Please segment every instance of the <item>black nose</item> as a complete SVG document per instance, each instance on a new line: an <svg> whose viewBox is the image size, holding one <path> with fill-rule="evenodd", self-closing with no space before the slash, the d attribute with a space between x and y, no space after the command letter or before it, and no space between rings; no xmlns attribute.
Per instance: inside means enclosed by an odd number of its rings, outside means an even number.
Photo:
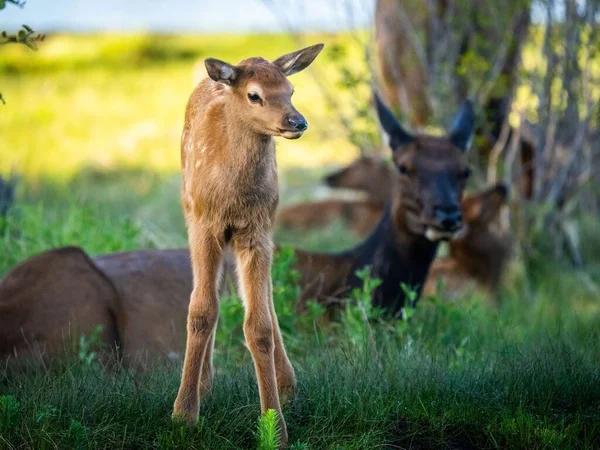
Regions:
<svg viewBox="0 0 600 450"><path fill-rule="evenodd" d="M452 232L458 230L462 225L462 213L460 209L456 206L436 206L434 209L435 220L442 230Z"/></svg>
<svg viewBox="0 0 600 450"><path fill-rule="evenodd" d="M306 130L308 125L306 120L303 116L298 114L296 114L288 116L286 120L288 125L293 129L298 131L302 131Z"/></svg>
<svg viewBox="0 0 600 450"><path fill-rule="evenodd" d="M327 175L324 179L325 184L331 187L336 187L337 181L337 174L334 173L334 174Z"/></svg>

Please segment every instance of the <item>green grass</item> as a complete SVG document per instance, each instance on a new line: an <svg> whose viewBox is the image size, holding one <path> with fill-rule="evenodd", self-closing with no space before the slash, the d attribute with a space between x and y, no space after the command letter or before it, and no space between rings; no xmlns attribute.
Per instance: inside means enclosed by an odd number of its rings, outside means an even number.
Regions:
<svg viewBox="0 0 600 450"><path fill-rule="evenodd" d="M600 331L597 326L600 316L596 293L580 281L578 272L560 270L553 264L537 265L535 274L524 279L523 274L515 274L502 293L502 306L496 311L474 295L452 304L437 298L422 299L408 322L389 323L370 311L371 324L362 323L358 303L353 303L338 323L325 323L318 308L303 316L296 315L292 306L297 293L296 278L290 267L294 254L286 251L277 258L273 269L276 305L285 340L298 375L299 393L284 409L292 443L314 449L428 448L521 448L526 449L595 448L600 442ZM144 375L135 375L123 369L108 373L80 352L69 361L18 375L0 372L0 449L27 448L194 448L203 449L256 448L256 426L260 411L251 358L242 343L242 306L234 296L223 299L216 349L217 376L212 394L202 403L200 424L192 429L171 422L169 417L179 380L180 367L159 366ZM86 208L74 202L57 214L55 209L19 207L12 211L2 237L2 254L12 256L2 262L2 271L29 254L57 245L78 244L94 253L145 246L143 231L126 220L113 221L99 208ZM366 341L370 332L376 344Z"/></svg>
<svg viewBox="0 0 600 450"><path fill-rule="evenodd" d="M431 448L505 448L518 449L593 448L598 445L599 423L600 377L598 363L557 336L518 347L504 346L483 349L477 359L456 364L456 357L431 352L416 341L409 348L388 342L378 347L383 367L377 367L372 354L347 348L336 351L320 344L306 348L303 356L294 359L299 381L299 393L284 408L292 443L299 442L316 449ZM208 449L255 448L254 430L259 413L258 395L251 365L247 362L241 365L220 364L212 393L202 403L200 424L192 429L173 422L169 418L179 379L179 370L158 368L141 377L126 373L112 376L96 367L79 363L4 382L0 392L13 398L12 414L4 407L0 445L4 448L199 448Z"/></svg>
<svg viewBox="0 0 600 450"><path fill-rule="evenodd" d="M305 315L296 315L293 304L298 292L297 277L290 267L294 256L287 249L278 256L273 268L274 290L280 324L299 380L299 394L284 407L291 442L296 449L461 448L564 449L600 447L600 287L600 235L595 217L581 217L586 267L577 271L564 262L554 262L543 245L512 266L500 294L501 305L494 309L474 293L452 304L441 298L422 298L408 322L389 322L368 308L369 323L362 321L365 293L358 293L336 324L324 321L322 309L314 305ZM77 244L93 255L130 249L175 247L187 245L181 210L178 145L183 107L191 89L194 63L206 55L233 61L258 53L272 58L297 46L289 38L268 36L133 36L53 36L36 55L18 47L0 49L0 89L8 103L0 108L0 174L16 165L22 176L17 202L6 222L0 224L0 276L27 257L56 246ZM140 376L121 368L106 373L92 355L94 336L84 337L69 361L15 375L0 368L0 449L256 448L260 411L251 358L243 346L242 323L243 308L235 295L222 299L216 349L217 376L213 392L202 402L200 425L190 428L171 422L170 413L179 382L180 367L160 366ZM334 122L309 74L294 76L297 107L306 114L312 127L302 140L280 143L278 153L283 205L318 196L314 185L331 164L353 158L356 154L343 131ZM277 233L276 241L322 250L346 248L358 240L338 223L322 231L303 234ZM309 36L306 42L323 41L347 46L350 60L355 50L348 36ZM326 57L322 60L328 83L336 83L336 65ZM355 93L339 93L343 104Z"/></svg>

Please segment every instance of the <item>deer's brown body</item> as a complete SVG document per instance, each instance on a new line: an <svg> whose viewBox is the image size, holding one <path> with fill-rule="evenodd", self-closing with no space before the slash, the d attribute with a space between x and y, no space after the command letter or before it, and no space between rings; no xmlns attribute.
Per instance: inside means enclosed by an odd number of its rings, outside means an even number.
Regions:
<svg viewBox="0 0 600 450"><path fill-rule="evenodd" d="M321 44L283 56L272 63L261 58L250 58L235 66L210 58L205 61L209 78L202 81L192 94L187 106L181 145L181 155L183 179L182 200L189 238L194 283L188 314L186 351L180 388L174 406L173 416L191 423L197 422L200 396L211 387L212 379L212 351L218 314L218 288L223 262L223 248L231 246L237 262L238 283L246 308L244 334L255 364L262 410L273 409L278 413L284 444L288 437L281 410L278 389L289 391L295 387L294 372L286 354L273 305L270 272L272 253L271 227L278 201L278 191L274 135L294 139L300 137L308 125L292 104L293 87L286 77L307 67L323 48Z"/></svg>
<svg viewBox="0 0 600 450"><path fill-rule="evenodd" d="M511 249L511 240L509 235L499 229L498 218L507 198L507 188L501 183L489 189L477 194L466 197L461 204L466 226L464 235L449 242L449 255L436 259L431 268L424 290L425 295L431 295L437 292L437 282L443 281L445 294L451 297L455 297L470 290L477 289L495 301L501 278L510 257Z"/></svg>
<svg viewBox="0 0 600 450"><path fill-rule="evenodd" d="M316 202L299 204L282 209L276 216L276 223L280 228L295 230L305 230L327 226L337 220L344 222L359 236L364 236L371 232L379 221L386 203L372 200L361 200L353 201L333 199Z"/></svg>
<svg viewBox="0 0 600 450"><path fill-rule="evenodd" d="M368 196L366 200L346 200L334 199L300 204L281 209L278 213L276 219L277 225L286 229L305 230L326 226L337 220L341 221L346 224L359 236L366 236L373 231L380 220L386 204L391 197L394 177L394 169L388 164L381 160L366 156L362 156L347 166L335 171L324 178L324 183L333 188L342 188L360 191Z"/></svg>
<svg viewBox="0 0 600 450"><path fill-rule="evenodd" d="M101 338L109 350L118 350L126 365L142 369L162 360L181 360L185 343L184 327L189 299L193 286L189 250L145 250L112 254L90 258L80 248L63 248L49 251L24 261L7 274L0 285L0 361L8 358L20 361L39 360L47 361L66 354L81 334L88 335L100 324L103 328ZM438 279L443 279L447 291L454 295L475 286L493 295L510 253L510 239L489 229L490 223L495 220L505 199L506 189L500 185L486 191L464 198L461 206L466 224L466 236L450 242L450 257L438 258L431 266L424 289L426 295L435 294ZM302 297L297 305L301 311L306 299L317 298L326 304L338 305L347 288L351 273L358 260L357 253L324 254L298 250L295 267L301 274Z"/></svg>

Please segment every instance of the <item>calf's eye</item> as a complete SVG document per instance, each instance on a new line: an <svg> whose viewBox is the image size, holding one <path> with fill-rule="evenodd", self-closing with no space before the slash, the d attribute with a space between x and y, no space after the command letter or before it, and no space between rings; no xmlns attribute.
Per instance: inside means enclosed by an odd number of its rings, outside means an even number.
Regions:
<svg viewBox="0 0 600 450"><path fill-rule="evenodd" d="M248 98L250 102L255 103L259 103L261 100L260 96L258 94L254 93L248 93Z"/></svg>

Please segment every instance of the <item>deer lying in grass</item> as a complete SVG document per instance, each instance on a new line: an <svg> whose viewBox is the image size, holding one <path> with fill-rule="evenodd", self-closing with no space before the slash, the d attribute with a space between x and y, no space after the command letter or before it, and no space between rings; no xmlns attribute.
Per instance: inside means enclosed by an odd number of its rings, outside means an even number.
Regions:
<svg viewBox="0 0 600 450"><path fill-rule="evenodd" d="M462 201L461 208L465 224L465 234L449 242L449 256L437 258L433 263L424 288L424 295L434 295L437 290L437 283L442 279L444 286L444 294L451 297L457 297L469 290L478 289L495 302L498 288L511 253L511 239L507 234L494 229L494 225L498 225L500 214L507 201L508 189L504 184L498 184L486 190L473 195L466 196Z"/></svg>
<svg viewBox="0 0 600 450"><path fill-rule="evenodd" d="M367 194L367 200L350 200L334 199L298 204L281 209L276 215L276 225L281 228L291 230L308 230L313 228L324 227L339 219L359 236L367 236L379 222L385 206L390 199L394 173L391 166L380 160L366 156L362 156L349 165L326 176L323 181L330 187L356 190Z"/></svg>
<svg viewBox="0 0 600 450"><path fill-rule="evenodd" d="M101 326L100 342L104 343L106 352L98 352L104 356L118 352L125 365L143 369L156 360L180 359L185 343L185 326L190 294L192 290L192 275L189 250L154 250L119 253L91 258L80 248L66 247L48 251L28 259L15 267L0 281L0 362L9 359L23 362L40 361L45 364L56 357L65 356L77 343L80 335L90 336L97 326Z"/></svg>
<svg viewBox="0 0 600 450"><path fill-rule="evenodd" d="M333 199L315 202L298 204L281 209L276 215L276 225L281 228L292 230L307 230L313 228L326 226L337 220L344 221L358 236L367 236L379 221L384 208L390 197L393 175L393 169L382 161L364 156L347 166L329 175L324 178L325 183L331 187L341 187L365 192L369 197L364 200L351 200Z"/></svg>
<svg viewBox="0 0 600 450"><path fill-rule="evenodd" d="M494 299L502 272L506 266L511 247L509 238L492 230L493 225L506 202L507 190L506 185L498 184L490 189L466 196L460 203L466 230L461 237L450 241L449 246L450 252L449 256L434 260L425 287L425 294L430 295L435 294L437 280L444 280L447 293L455 296L477 287L482 289ZM279 216L280 226L296 229L310 229L328 225L336 220L341 220L359 235L366 235L374 229L379 221L384 210L384 204L376 200L353 201L349 200L333 200L301 204L282 210ZM362 157L345 167L325 177L326 183L332 187L362 190L368 195L383 196L386 192L391 195L391 183L380 182L379 180L390 180L393 174L391 167L372 158Z"/></svg>
<svg viewBox="0 0 600 450"><path fill-rule="evenodd" d="M379 222L386 203L370 200L353 200L331 199L322 201L294 205L283 209L276 214L276 226L282 229L293 230L307 230L325 227L338 220L349 226L358 236L367 236Z"/></svg>
<svg viewBox="0 0 600 450"><path fill-rule="evenodd" d="M230 245L237 261L237 278L246 309L243 331L256 368L262 411L273 409L278 413L283 443L288 438L281 410L278 390L293 390L295 386L294 372L286 354L273 305L270 272L272 249L271 227L279 197L275 156L274 135L297 140L307 128L307 120L292 106L293 87L286 77L307 68L323 48L322 43L283 56L272 62L259 58L248 58L236 66L211 58L205 60L208 76L193 92L187 105L181 147L183 181L182 198L189 239L194 281L188 316L186 350L180 388L174 406L173 416L193 424L198 420L199 396L213 383L212 352L218 315L217 287L221 276L224 249Z"/></svg>
<svg viewBox="0 0 600 450"><path fill-rule="evenodd" d="M192 286L192 274L189 251L185 249L171 250L146 250L112 254L90 258L79 248L63 248L49 251L24 261L0 280L0 361L10 356L18 360L48 359L65 354L69 339L90 334L98 324L103 326L101 341L107 344L109 350L118 350L126 365L144 369L156 361L180 359L185 343L184 325ZM462 292L476 280L478 286L490 291L493 296L510 252L510 240L490 230L489 226L497 217L505 201L507 191L503 185L498 185L483 192L465 197L461 205L466 227L465 236L450 241L450 256L437 259L432 265L424 289L426 295L435 295L437 280L442 279L450 293ZM332 297L340 297L335 291L344 291L343 280L324 277L312 263L329 259L328 270L333 270L336 256L299 251L295 268L302 274L302 297L298 304L300 310L305 301L318 295L325 303Z"/></svg>
<svg viewBox="0 0 600 450"><path fill-rule="evenodd" d="M464 155L470 144L475 118L470 102L464 103L455 120L448 137L437 137L426 135L411 135L402 128L391 112L376 95L375 100L380 123L390 139L393 163L396 169L392 182L392 196L375 231L361 244L354 248L338 254L319 254L297 251L298 265L308 297L330 298L343 298L348 290L361 284L354 272L367 265L371 266L371 275L383 281L373 294L373 304L386 308L391 314L398 314L404 303L404 293L400 286L402 282L414 287L420 293L430 266L435 256L440 241L450 239L462 230L463 224L460 203L469 171Z"/></svg>

